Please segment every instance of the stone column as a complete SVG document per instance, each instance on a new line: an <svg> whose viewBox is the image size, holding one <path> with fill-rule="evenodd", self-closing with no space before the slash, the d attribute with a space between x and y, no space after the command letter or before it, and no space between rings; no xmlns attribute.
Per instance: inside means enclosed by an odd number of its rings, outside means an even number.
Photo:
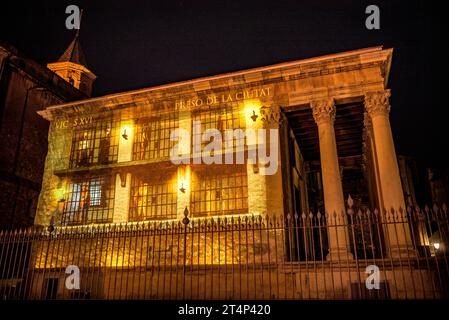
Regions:
<svg viewBox="0 0 449 320"><path fill-rule="evenodd" d="M344 200L339 167L335 134L334 129L334 125L336 110L333 99L331 98L311 102L311 107L313 112L313 116L318 126L321 168L324 196L325 210L328 214L327 222L328 226L329 253L327 257L328 260L344 260L348 258L352 259L352 256L348 249L348 239L346 225Z"/></svg>
<svg viewBox="0 0 449 320"><path fill-rule="evenodd" d="M383 205L382 196L380 187L380 183L379 172L376 154L376 147L374 141L373 130L371 118L366 111L364 114L364 123L368 149L367 152L368 154L365 156L369 157L371 166L369 174L371 174L372 180L372 190L375 194L377 206L380 210Z"/></svg>
<svg viewBox="0 0 449 320"><path fill-rule="evenodd" d="M390 104L389 104L390 90L385 91L371 92L365 94L365 107L371 118L375 151L375 158L377 161L381 196L383 208L387 210L386 222L396 222L386 225L384 231L387 245L389 246L389 254L394 257L407 256L413 253L413 247L408 223L405 213L405 204L399 171L389 119ZM396 211L395 215L392 214L391 209ZM403 210L401 215L400 209Z"/></svg>

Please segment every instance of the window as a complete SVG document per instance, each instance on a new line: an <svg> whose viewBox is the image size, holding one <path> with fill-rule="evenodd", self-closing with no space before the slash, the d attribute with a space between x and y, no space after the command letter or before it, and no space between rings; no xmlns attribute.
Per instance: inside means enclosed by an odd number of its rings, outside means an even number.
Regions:
<svg viewBox="0 0 449 320"><path fill-rule="evenodd" d="M164 158L168 158L170 155L170 151L176 142L177 141L170 141L170 133L178 127L177 113L169 113L155 117L143 119L139 119L137 122L135 139L133 147L133 160L147 160Z"/></svg>
<svg viewBox="0 0 449 320"><path fill-rule="evenodd" d="M105 120L104 121L98 120L98 121L85 127L74 130L72 144L70 159L70 168L80 167L84 167L97 164L108 164L116 162L118 157L118 149L119 135L117 131L119 126L117 121Z"/></svg>
<svg viewBox="0 0 449 320"><path fill-rule="evenodd" d="M101 181L99 180L92 180L89 186L90 201L90 205L93 206L97 206L101 205L102 190Z"/></svg>
<svg viewBox="0 0 449 320"><path fill-rule="evenodd" d="M248 197L247 178L246 165L239 165L223 166L204 166L200 169L192 170L191 210L192 216L207 216L227 214L240 214L248 212Z"/></svg>
<svg viewBox="0 0 449 320"><path fill-rule="evenodd" d="M104 176L102 177L95 177L88 180L76 180L69 183L67 199L64 206L62 221L63 225L72 225L94 223L103 223L112 222L114 195L114 182L112 178L108 176Z"/></svg>
<svg viewBox="0 0 449 320"><path fill-rule="evenodd" d="M175 170L170 170L165 174L156 173L146 176L138 175L133 175L131 185L130 214L130 220L135 221L154 219L172 219L176 218L177 212L177 175Z"/></svg>
<svg viewBox="0 0 449 320"><path fill-rule="evenodd" d="M223 148L224 149L225 138L224 134L226 129L244 129L246 125L244 116L240 113L240 109L231 106L227 106L219 109L215 109L207 111L203 111L193 114L192 120L197 121L201 121L201 132L196 132L196 136L194 137L197 141L201 141L201 136L205 130L210 129L215 129L219 130L222 134ZM202 141L202 148L210 142L208 141ZM242 141L238 141L238 144L244 145L244 140ZM234 145L237 145L236 137L234 139ZM243 137L240 139L244 139Z"/></svg>

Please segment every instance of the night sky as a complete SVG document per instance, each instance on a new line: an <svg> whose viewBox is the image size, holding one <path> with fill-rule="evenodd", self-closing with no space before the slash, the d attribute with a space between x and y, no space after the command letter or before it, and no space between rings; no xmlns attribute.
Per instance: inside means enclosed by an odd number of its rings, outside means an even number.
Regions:
<svg viewBox="0 0 449 320"><path fill-rule="evenodd" d="M42 64L56 60L64 51L76 33L65 28L65 7L70 4L75 4L84 9L81 31L81 43L87 58L88 66L98 77L94 85L94 96L98 96L200 77L377 45L394 48L393 61L389 85L392 90L391 119L398 153L417 157L427 165L448 165L447 82L444 77L448 61L444 52L446 39L441 28L447 19L439 2L423 1L241 1L216 2L212 1L116 1L28 1L6 5L2 2L0 9L0 39L8 42ZM370 4L379 5L381 13L381 30L367 30L365 26L365 7Z"/></svg>

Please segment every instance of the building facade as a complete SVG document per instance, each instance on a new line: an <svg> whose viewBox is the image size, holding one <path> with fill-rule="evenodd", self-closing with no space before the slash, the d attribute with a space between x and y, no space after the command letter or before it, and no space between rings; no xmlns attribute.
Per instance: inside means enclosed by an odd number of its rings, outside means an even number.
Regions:
<svg viewBox="0 0 449 320"><path fill-rule="evenodd" d="M449 273L446 251L449 234L447 208L406 209L401 179L406 182L408 177L400 174L389 118L390 110L388 80L393 50L374 47L214 76L51 106L38 113L50 123L44 175L33 231L0 234L1 245L0 266L3 281L2 292L6 297L32 299L67 299L80 298L111 299L277 299L439 298L448 296ZM74 271L81 276L79 286L67 287L66 276ZM378 272L377 283L366 285L368 271ZM405 192L413 196L410 185Z"/></svg>
<svg viewBox="0 0 449 320"><path fill-rule="evenodd" d="M345 211L345 200L351 195L359 207L406 208L389 119L390 93L387 84L393 50L376 47L227 74L53 106L38 113L50 122L49 145L42 190L35 220L36 224L48 225L52 219L61 225L72 225L98 223L123 223L133 221L182 219L184 210L188 208L191 218L202 217L275 214L281 217L316 210L339 214ZM234 157L236 150L224 150L217 156L223 164L207 164L199 159L209 140L200 142L200 149L193 146L206 129L218 129L224 138L226 129L243 129L262 128L278 130L278 168L273 175L260 174L266 165L260 163L224 164L227 151ZM169 136L177 127L188 131L190 141L182 141L183 155L189 160L180 165L171 162L170 151L178 142ZM342 237L345 230L337 228L337 234L329 233L329 259L333 254L350 255L348 244L336 243L334 237ZM399 243L394 254L411 250L411 240L407 226L402 233L390 235ZM245 153L252 147L248 137L245 141ZM194 123L200 123L200 132L193 130Z"/></svg>

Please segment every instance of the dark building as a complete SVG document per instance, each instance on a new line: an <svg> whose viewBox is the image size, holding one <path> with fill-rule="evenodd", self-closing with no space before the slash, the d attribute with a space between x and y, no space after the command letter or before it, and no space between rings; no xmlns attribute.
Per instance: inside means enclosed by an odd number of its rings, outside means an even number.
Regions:
<svg viewBox="0 0 449 320"><path fill-rule="evenodd" d="M95 77L81 62L85 62L77 35L70 45L58 61L46 67L41 65L24 55L11 45L0 42L0 190L0 229L7 229L33 224L42 177L47 149L48 122L38 115L36 111L43 110L47 106L85 98L90 94L92 81ZM86 85L79 85L84 82L88 81ZM66 77L69 73L71 78ZM52 68L53 64L57 69Z"/></svg>

